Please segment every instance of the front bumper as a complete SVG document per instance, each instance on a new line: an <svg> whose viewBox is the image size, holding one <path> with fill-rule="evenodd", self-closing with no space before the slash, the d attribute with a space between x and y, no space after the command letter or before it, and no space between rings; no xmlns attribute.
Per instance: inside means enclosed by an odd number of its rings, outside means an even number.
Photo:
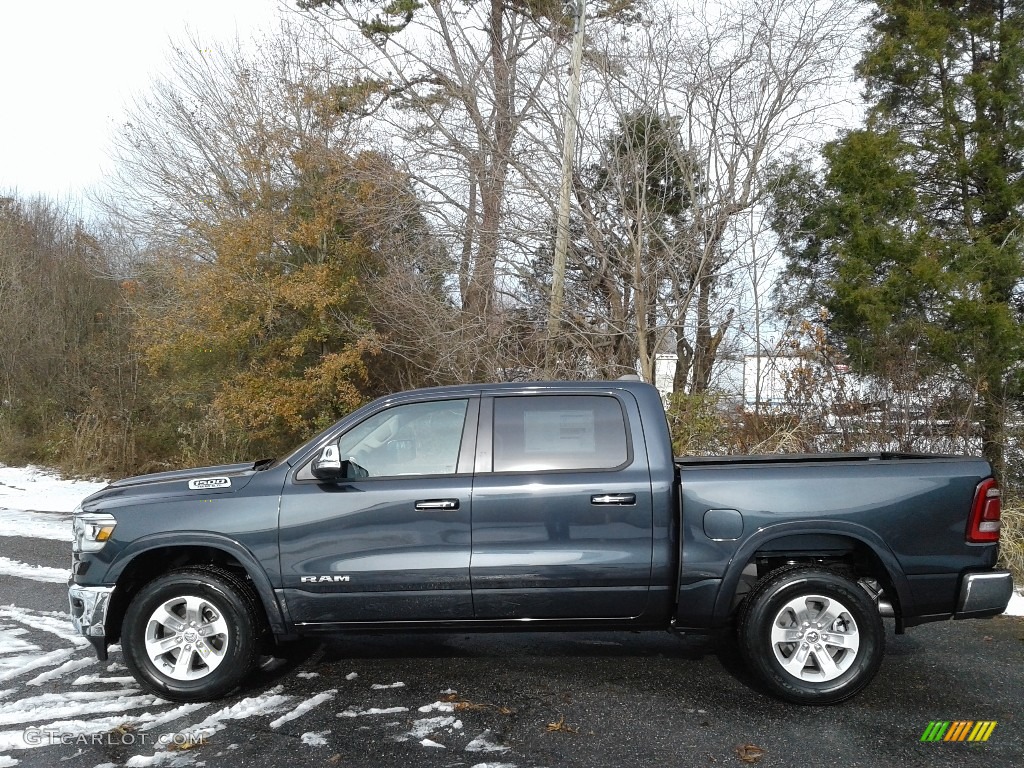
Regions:
<svg viewBox="0 0 1024 768"><path fill-rule="evenodd" d="M106 619L114 587L98 586L87 587L71 584L68 589L71 616L74 627L79 633L87 638L93 646L100 660L107 660Z"/></svg>
<svg viewBox="0 0 1024 768"><path fill-rule="evenodd" d="M1013 594L1013 585L1012 574L1008 571L991 571L965 575L962 581L955 614L954 619L979 618L997 615L1004 612Z"/></svg>

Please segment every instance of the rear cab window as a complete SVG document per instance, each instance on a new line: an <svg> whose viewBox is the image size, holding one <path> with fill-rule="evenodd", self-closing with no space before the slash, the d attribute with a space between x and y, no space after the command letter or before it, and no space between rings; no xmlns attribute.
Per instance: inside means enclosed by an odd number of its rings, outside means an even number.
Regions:
<svg viewBox="0 0 1024 768"><path fill-rule="evenodd" d="M572 394L567 396L545 395L504 396L494 398L493 472L530 472L616 469L627 465L631 459L625 416L618 400L613 396Z"/></svg>

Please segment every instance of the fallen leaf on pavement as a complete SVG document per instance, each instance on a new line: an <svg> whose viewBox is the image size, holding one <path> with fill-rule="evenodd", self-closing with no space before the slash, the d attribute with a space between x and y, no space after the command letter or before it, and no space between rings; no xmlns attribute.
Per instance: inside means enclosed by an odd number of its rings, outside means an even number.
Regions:
<svg viewBox="0 0 1024 768"><path fill-rule="evenodd" d="M546 727L548 732L561 732L574 734L578 734L578 729L566 723L564 715L562 715L557 722L549 722Z"/></svg>
<svg viewBox="0 0 1024 768"><path fill-rule="evenodd" d="M765 750L757 746L750 744L746 744L736 747L736 753L740 760L749 763L756 763L764 756Z"/></svg>

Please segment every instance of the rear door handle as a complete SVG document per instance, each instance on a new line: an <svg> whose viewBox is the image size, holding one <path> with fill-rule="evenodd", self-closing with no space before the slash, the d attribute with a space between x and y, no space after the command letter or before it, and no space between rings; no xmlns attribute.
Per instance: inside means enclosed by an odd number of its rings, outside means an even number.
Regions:
<svg viewBox="0 0 1024 768"><path fill-rule="evenodd" d="M456 499L437 499L433 500L421 500L415 502L415 509L420 511L437 510L457 510L459 507L459 501Z"/></svg>
<svg viewBox="0 0 1024 768"><path fill-rule="evenodd" d="M591 504L596 505L633 505L637 502L635 494L601 494L591 496Z"/></svg>

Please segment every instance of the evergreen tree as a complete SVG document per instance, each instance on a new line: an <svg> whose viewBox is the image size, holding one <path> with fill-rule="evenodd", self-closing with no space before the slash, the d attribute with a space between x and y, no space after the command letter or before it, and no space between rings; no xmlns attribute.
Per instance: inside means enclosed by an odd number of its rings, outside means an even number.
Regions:
<svg viewBox="0 0 1024 768"><path fill-rule="evenodd" d="M957 388L971 395L986 457L1002 471L1007 413L1022 392L1022 285L1024 262L1024 5L1018 0L938 1L880 0L872 19L872 36L858 69L869 105L865 127L847 133L824 150L825 170L818 177L795 169L778 200L776 227L788 251L791 275L803 278L809 300L827 309L830 332L849 352L851 363L864 372L890 377L913 352L925 372L951 374Z"/></svg>

